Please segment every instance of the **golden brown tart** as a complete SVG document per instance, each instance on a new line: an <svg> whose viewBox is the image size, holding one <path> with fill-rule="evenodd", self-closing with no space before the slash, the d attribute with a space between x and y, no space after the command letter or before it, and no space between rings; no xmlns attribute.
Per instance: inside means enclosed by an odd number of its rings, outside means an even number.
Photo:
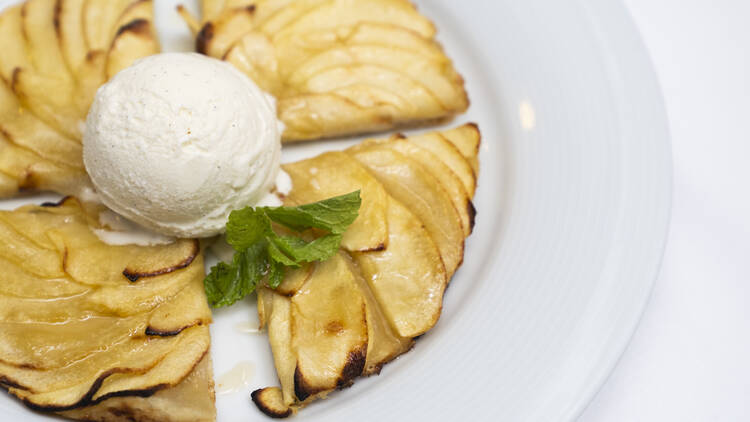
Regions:
<svg viewBox="0 0 750 422"><path fill-rule="evenodd" d="M27 0L21 4L9 7L0 14L0 128L0 197L10 197L24 190L50 190L66 194L76 193L89 183L82 161L81 140L85 118L97 88L121 69L128 66L138 58L159 52L153 24L153 13L151 0Z"/></svg>
<svg viewBox="0 0 750 422"><path fill-rule="evenodd" d="M203 289L204 266L199 243L193 240L179 240L163 246L111 246L102 242L92 230L107 230L97 220L98 209L86 209L77 199L69 198L58 204L22 207L16 210L0 212L0 267L0 355L0 385L32 409L57 413L73 419L104 421L138 420L191 421L212 421L215 417L209 349L210 342L208 328L211 318Z"/></svg>
<svg viewBox="0 0 750 422"><path fill-rule="evenodd" d="M307 203L360 189L362 200L359 217L346 232L340 253L329 260L290 272L277 290L262 288L258 294L258 307L261 324L267 328L280 385L255 391L252 399L262 411L273 417L286 417L313 400L352 383L357 376L379 373L383 365L411 348L415 338L432 329L440 316L444 291L463 258L464 239L471 233L475 214L471 200L475 192L480 136L477 126L469 124L451 130L408 137L397 135L387 139L368 140L342 152L332 152L283 166L293 180L293 189L286 199L288 205Z"/></svg>
<svg viewBox="0 0 750 422"><path fill-rule="evenodd" d="M407 0L202 0L203 21L199 23L186 16L197 35L196 47L199 52L230 62L253 79L258 85L277 98L279 119L287 126L282 139L290 142L386 130L395 127L438 121L465 111L469 104L462 79L435 39L436 27Z"/></svg>

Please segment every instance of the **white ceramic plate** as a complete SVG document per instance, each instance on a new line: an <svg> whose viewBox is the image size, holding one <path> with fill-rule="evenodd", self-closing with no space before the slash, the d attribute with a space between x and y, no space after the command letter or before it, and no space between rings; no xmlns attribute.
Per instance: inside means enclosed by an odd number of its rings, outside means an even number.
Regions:
<svg viewBox="0 0 750 422"><path fill-rule="evenodd" d="M611 371L636 327L658 269L668 225L671 165L666 120L658 87L647 54L624 6L617 0L566 1L536 0L470 1L418 0L421 10L436 21L442 42L466 79L472 102L471 110L455 122L478 121L483 133L477 227L467 243L465 262L447 292L443 315L436 328L419 340L414 350L385 367L381 375L358 381L353 387L307 407L296 417L296 421L396 421L419 420L569 421L576 418ZM237 393L218 396L219 421L264 420L249 400L249 391L276 383L265 336L238 332L236 325L254 320L254 306L249 303L218 312L212 329L214 361L217 377L244 361L255 368L247 386ZM167 49L190 49L189 35L173 10L176 1L156 0L162 42ZM336 141L285 148L284 159L289 161L350 145L353 141ZM0 420L45 421L6 396L0 396ZM20 201L3 201L2 208L16 207Z"/></svg>

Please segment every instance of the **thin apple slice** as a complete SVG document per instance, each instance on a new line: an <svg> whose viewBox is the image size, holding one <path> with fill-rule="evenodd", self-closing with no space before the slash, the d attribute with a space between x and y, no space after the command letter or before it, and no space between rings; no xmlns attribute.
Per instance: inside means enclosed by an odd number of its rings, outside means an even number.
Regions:
<svg viewBox="0 0 750 422"><path fill-rule="evenodd" d="M224 57L233 45L239 41L245 34L252 30L255 7L251 5L244 7L230 8L218 19L214 21L206 23L197 35L196 42L196 50L200 53L209 55L213 57Z"/></svg>
<svg viewBox="0 0 750 422"><path fill-rule="evenodd" d="M362 107L344 97L331 94L307 94L309 95L281 98L278 102L278 111L279 119L287 125L283 135L283 142L297 142L333 136L338 136L349 133L359 133L383 130L393 126L392 116L381 113L379 109ZM311 113L311 109L317 112Z"/></svg>
<svg viewBox="0 0 750 422"><path fill-rule="evenodd" d="M81 115L74 102L75 92L75 87L72 79L59 79L53 76L48 77L30 70L18 68L14 73L12 88L22 106L26 108L46 124L70 138L75 139L81 139L86 115Z"/></svg>
<svg viewBox="0 0 750 422"><path fill-rule="evenodd" d="M150 20L139 18L121 26L117 31L110 47L108 51L106 73L108 79L113 76L121 70L133 64L134 61L140 58L158 53L159 48L154 29Z"/></svg>
<svg viewBox="0 0 750 422"><path fill-rule="evenodd" d="M92 354L83 359L51 372L49 371L26 368L20 368L0 362L0 372L7 379L24 389L18 392L25 396L33 394L32 392L41 393L55 392L59 390L67 390L66 397L59 401L64 406L74 405L89 393L95 393L98 388L95 384L100 377L107 377L107 372L115 368L119 371L126 373L138 372L143 373L155 366L180 341L181 336L158 338L128 338L117 344L112 344L104 351Z"/></svg>
<svg viewBox="0 0 750 422"><path fill-rule="evenodd" d="M16 322L0 321L0 332L4 341L0 346L0 361L11 365L39 369L55 369L84 358L97 351L104 350L111 344L119 343L131 336L174 336L191 327L211 323L211 315L207 305L200 278L194 278L192 282L181 291L151 312L128 317L97 316L85 317L85 313L61 323L33 322ZM37 285L54 287L54 283L37 279ZM100 333L92 338L91 333ZM55 344L55 348L50 348L49 344Z"/></svg>
<svg viewBox="0 0 750 422"><path fill-rule="evenodd" d="M195 275L179 293L154 310L149 318L145 334L152 336L174 336L191 327L199 325L209 325L212 321L212 315L207 303L203 282L203 277L200 271L196 271ZM203 262L196 262L196 266L200 268Z"/></svg>
<svg viewBox="0 0 750 422"><path fill-rule="evenodd" d="M57 34L59 44L68 67L76 77L78 70L85 61L89 50L87 45L83 27L83 11L85 0L57 0L57 6L54 11L55 15L54 20L57 26ZM82 82L82 77L77 79Z"/></svg>
<svg viewBox="0 0 750 422"><path fill-rule="evenodd" d="M130 396L109 398L95 405L78 408L58 413L64 417L76 420L89 421L109 421L112 415L127 415L135 420L170 422L214 422L216 417L215 398L213 387L213 372L211 364L211 355L207 353L193 371L175 387L161 389L146 397Z"/></svg>
<svg viewBox="0 0 750 422"><path fill-rule="evenodd" d="M0 334L4 340L0 344L0 361L9 365L32 369L47 370L59 368L81 359L97 351L126 340L131 334L144 333L148 324L148 315L141 315L129 318L105 317L95 317L53 324L47 323L26 323L0 322ZM93 331L99 334L92 337Z"/></svg>
<svg viewBox="0 0 750 422"><path fill-rule="evenodd" d="M405 206L391 198L388 209L389 233L389 246L386 250L377 252L358 253L353 256L388 320L400 337L411 338L421 335L434 326L438 319L442 308L442 297L449 278L438 250L432 238L423 225Z"/></svg>
<svg viewBox="0 0 750 422"><path fill-rule="evenodd" d="M34 275L46 278L64 278L65 274L63 270L63 265L62 258L57 251L41 248L34 242L17 232L10 226L5 223L0 223L0 236L3 240L0 244L0 256L14 263L22 268L26 271Z"/></svg>
<svg viewBox="0 0 750 422"><path fill-rule="evenodd" d="M88 177L83 169L56 164L47 160L28 150L20 147L10 142L0 133L0 172L14 178L19 189L26 190L47 190L69 194L90 183Z"/></svg>
<svg viewBox="0 0 750 422"><path fill-rule="evenodd" d="M292 348L296 354L297 366L295 370L295 395L301 402L321 394L325 394L336 388L349 385L354 378L362 374L365 365L368 339L365 302L357 286L355 278L342 256L337 255L318 265L315 272L298 293L291 299L291 320Z"/></svg>
<svg viewBox="0 0 750 422"><path fill-rule="evenodd" d="M268 329L269 340L273 354L276 371L281 384L282 401L287 407L295 402L295 370L297 366L297 361L292 344L292 328L291 299L272 292L267 289L262 289L261 294L270 296L272 311L269 318Z"/></svg>
<svg viewBox="0 0 750 422"><path fill-rule="evenodd" d="M367 172L368 171L344 152L328 152L314 158L284 165L284 169L294 181L292 190L284 201L288 205L300 205L310 203L360 190L362 201L359 216L343 235L342 247L350 251L380 250L387 246L388 229L386 221L386 201L387 195L381 184Z"/></svg>
<svg viewBox="0 0 750 422"><path fill-rule="evenodd" d="M7 81L11 81L13 73L16 68L31 68L31 63L27 49L23 31L22 6L20 4L7 8L0 13L0 49L3 53L0 56L0 76Z"/></svg>
<svg viewBox="0 0 750 422"><path fill-rule="evenodd" d="M15 144L34 152L44 159L60 164L83 169L83 165L81 157L82 151L80 143L54 130L23 108L9 87L4 82L0 81L0 127L2 134ZM49 113L55 113L51 109Z"/></svg>
<svg viewBox="0 0 750 422"><path fill-rule="evenodd" d="M134 285L99 287L83 294L49 299L31 299L0 295L0 320L11 322L40 322L57 323L67 321L73 318L82 318L111 315L125 317L151 311L173 299L189 283L198 278L203 278L204 270L198 267L199 259L195 264L182 271Z"/></svg>
<svg viewBox="0 0 750 422"><path fill-rule="evenodd" d="M263 413L272 418L279 419L287 418L293 414L293 408L285 403L283 393L281 389L277 387L268 387L256 390L251 393L252 400Z"/></svg>
<svg viewBox="0 0 750 422"><path fill-rule="evenodd" d="M23 33L26 39L30 60L33 65L35 72L48 77L53 77L63 83L70 83L72 76L68 69L57 38L55 19L55 2L47 0L26 0L22 7Z"/></svg>
<svg viewBox="0 0 750 422"><path fill-rule="evenodd" d="M365 301L368 339L368 345L363 375L369 375L379 373L383 365L389 362L398 356L410 350L414 342L411 338L400 336L392 327L382 310L370 287L357 267L348 256L344 256L348 266L354 277L360 292Z"/></svg>
<svg viewBox="0 0 750 422"><path fill-rule="evenodd" d="M5 278L14 282L10 283L0 283L0 295L32 299L30 298L52 299L80 295L91 290L91 287L77 283L65 277L53 278L46 279L41 284L39 277L28 272L18 264L4 257L0 257L0 266L3 270Z"/></svg>
<svg viewBox="0 0 750 422"><path fill-rule="evenodd" d="M283 21L279 19L270 19L262 25L262 30L267 33L271 33L278 37L282 37L289 33L302 33L312 30L330 27L342 27L354 25L360 22L379 22L388 23L408 28L426 38L432 38L435 34L435 27L429 20L417 12L414 6L408 2L400 0L337 0L325 2L305 0L292 3L304 11L295 14L293 18ZM285 9L292 9L291 5Z"/></svg>
<svg viewBox="0 0 750 422"><path fill-rule="evenodd" d="M200 4L201 6L201 16L203 21L214 21L220 19L224 14L231 13L236 9L245 8L259 4L263 4L264 0L201 0Z"/></svg>
<svg viewBox="0 0 750 422"><path fill-rule="evenodd" d="M348 149L348 153L367 168L384 186L387 192L398 201L409 206L410 211L422 222L437 246L444 263L449 279L461 263L463 258L464 234L461 219L448 194L437 179L433 176L418 163L404 155L379 145L364 145ZM392 231L389 224L389 235Z"/></svg>
<svg viewBox="0 0 750 422"><path fill-rule="evenodd" d="M461 109L466 108L467 102L456 102L457 98L465 98L462 86L456 83L457 75L445 71L446 65L451 62L444 56L430 59L410 51L397 49L392 46L368 45L359 45L355 44L328 49L312 57L297 65L287 79L288 83L294 86L302 86L318 74L336 67L350 69L355 66L362 65L374 66L381 71L385 69L398 73L413 81L418 81L422 88L437 100L443 110L449 110L454 107ZM364 74L369 78L361 81L367 81L371 84L377 83L377 78L373 78L371 74ZM395 28L395 32L404 31ZM397 92L409 92L396 89ZM411 94L406 97L412 99Z"/></svg>
<svg viewBox="0 0 750 422"><path fill-rule="evenodd" d="M66 254L65 270L73 279L83 284L96 285L120 285L127 282L134 283L178 271L191 265L201 252L198 241L190 239L180 239L168 245L144 246L129 245L119 246L105 245L86 225L69 225L49 232L54 237L59 249ZM101 264L107 262L106 266Z"/></svg>
<svg viewBox="0 0 750 422"><path fill-rule="evenodd" d="M153 389L161 389L174 386L183 380L196 366L208 352L210 344L209 326L195 326L184 331L178 337L178 342L172 350L154 367L145 374L135 376L123 373L116 373L106 378L99 389L93 397L94 401L101 400L124 391L133 391Z"/></svg>
<svg viewBox="0 0 750 422"><path fill-rule="evenodd" d="M60 379L50 382L48 374L44 374L45 378L32 384L36 386L33 392L18 388L10 388L9 392L19 398L32 408L50 411L61 411L92 404L123 391L136 391L147 394L175 385L182 381L201 360L207 352L209 345L208 327L199 326L187 330L180 336L133 341L139 348L107 353L109 359L116 357L121 358L116 362L87 362L91 358L77 362L57 372ZM35 374L11 379L22 379L27 380L35 378ZM115 367L104 372L99 368L111 368Z"/></svg>
<svg viewBox="0 0 750 422"><path fill-rule="evenodd" d="M386 23L361 22L349 27L325 28L297 34L292 37L275 38L273 43L281 68L285 72L284 77L288 78L288 74L295 72L300 65L314 59L328 50L359 46L379 46L383 48L396 48L400 52L408 52L418 58L437 63L449 63L449 59L445 55L439 45L406 28ZM388 64L399 65L394 62Z"/></svg>
<svg viewBox="0 0 750 422"><path fill-rule="evenodd" d="M449 141L439 132L430 132L425 134L409 136L408 141L417 145L431 152L440 158L459 178L462 182L468 194L473 198L476 188L476 176L467 158L462 155L456 146Z"/></svg>
<svg viewBox="0 0 750 422"><path fill-rule="evenodd" d="M403 116L395 115L390 118L394 120L401 118L406 119L414 118L415 113L419 114L420 118L426 119L435 118L445 112L444 107L435 95L419 82L399 72L372 65L358 63L345 67L334 67L318 73L304 82L300 88L312 93L336 92L336 90L357 84L370 85L393 93L402 97L404 103L409 105L398 111L406 114ZM381 113L387 112L388 108L382 108Z"/></svg>
<svg viewBox="0 0 750 422"><path fill-rule="evenodd" d="M458 127L442 132L442 136L452 143L469 162L474 172L475 176L479 174L479 163L478 158L481 139L481 134L477 124L469 123Z"/></svg>
<svg viewBox="0 0 750 422"><path fill-rule="evenodd" d="M452 201L461 218L464 234L467 238L470 235L474 224L474 208L472 204L471 199L457 175L448 167L434 154L400 137L395 137L380 144L411 158L418 162L436 178L449 194Z"/></svg>
<svg viewBox="0 0 750 422"><path fill-rule="evenodd" d="M233 65L252 79L260 87L264 90L277 97L283 94L284 87L281 77L277 54L274 46L264 34L257 32L250 32L237 41L226 53L222 58Z"/></svg>
<svg viewBox="0 0 750 422"><path fill-rule="evenodd" d="M275 290L279 294L289 297L293 296L305 283L311 276L315 268L315 264L304 264L301 268L295 269L288 269L282 282Z"/></svg>
<svg viewBox="0 0 750 422"><path fill-rule="evenodd" d="M117 30L116 23L120 17L130 5L139 0L86 0L83 10L83 26L86 41L90 51L106 51L108 50Z"/></svg>

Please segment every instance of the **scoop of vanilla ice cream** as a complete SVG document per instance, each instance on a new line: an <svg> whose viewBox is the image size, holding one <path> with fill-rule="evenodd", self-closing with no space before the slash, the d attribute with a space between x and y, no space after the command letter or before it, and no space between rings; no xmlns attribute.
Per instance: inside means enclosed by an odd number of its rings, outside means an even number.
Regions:
<svg viewBox="0 0 750 422"><path fill-rule="evenodd" d="M144 58L119 73L99 89L87 118L83 144L84 164L104 204L116 212L146 227L167 235L183 237L206 237L222 233L230 211L258 203L273 187L280 169L281 125L277 120L274 99L261 91L254 82L227 63L192 53L167 53Z"/></svg>

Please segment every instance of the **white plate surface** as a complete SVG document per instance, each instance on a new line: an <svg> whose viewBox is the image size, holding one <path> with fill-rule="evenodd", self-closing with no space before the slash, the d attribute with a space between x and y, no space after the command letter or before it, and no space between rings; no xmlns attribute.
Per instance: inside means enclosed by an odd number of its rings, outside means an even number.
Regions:
<svg viewBox="0 0 750 422"><path fill-rule="evenodd" d="M568 421L576 418L613 368L634 330L645 305L660 262L668 224L671 177L669 140L659 88L643 45L623 5L616 0L548 1L418 0L421 11L436 21L442 42L466 80L472 103L470 111L453 123L478 122L483 134L477 225L467 244L465 262L447 291L443 314L436 328L419 340L414 350L385 367L381 375L358 381L354 387L308 407L296 417L296 421L402 421L417 420ZM217 377L244 361L256 367L248 385L238 393L218 396L219 421L264 420L248 399L250 390L276 383L265 335L240 333L235 325L255 320L253 303L249 302L217 312L212 328L214 361ZM190 49L189 35L172 8L178 1L156 0L159 27L165 49ZM333 141L285 148L284 161L291 161L330 149L342 149L355 141ZM3 394L0 398L0 419L7 421L46 421L46 417L34 415ZM24 201L0 201L0 207L10 210ZM198 1L187 1L194 11ZM1 7L15 2L0 0Z"/></svg>

